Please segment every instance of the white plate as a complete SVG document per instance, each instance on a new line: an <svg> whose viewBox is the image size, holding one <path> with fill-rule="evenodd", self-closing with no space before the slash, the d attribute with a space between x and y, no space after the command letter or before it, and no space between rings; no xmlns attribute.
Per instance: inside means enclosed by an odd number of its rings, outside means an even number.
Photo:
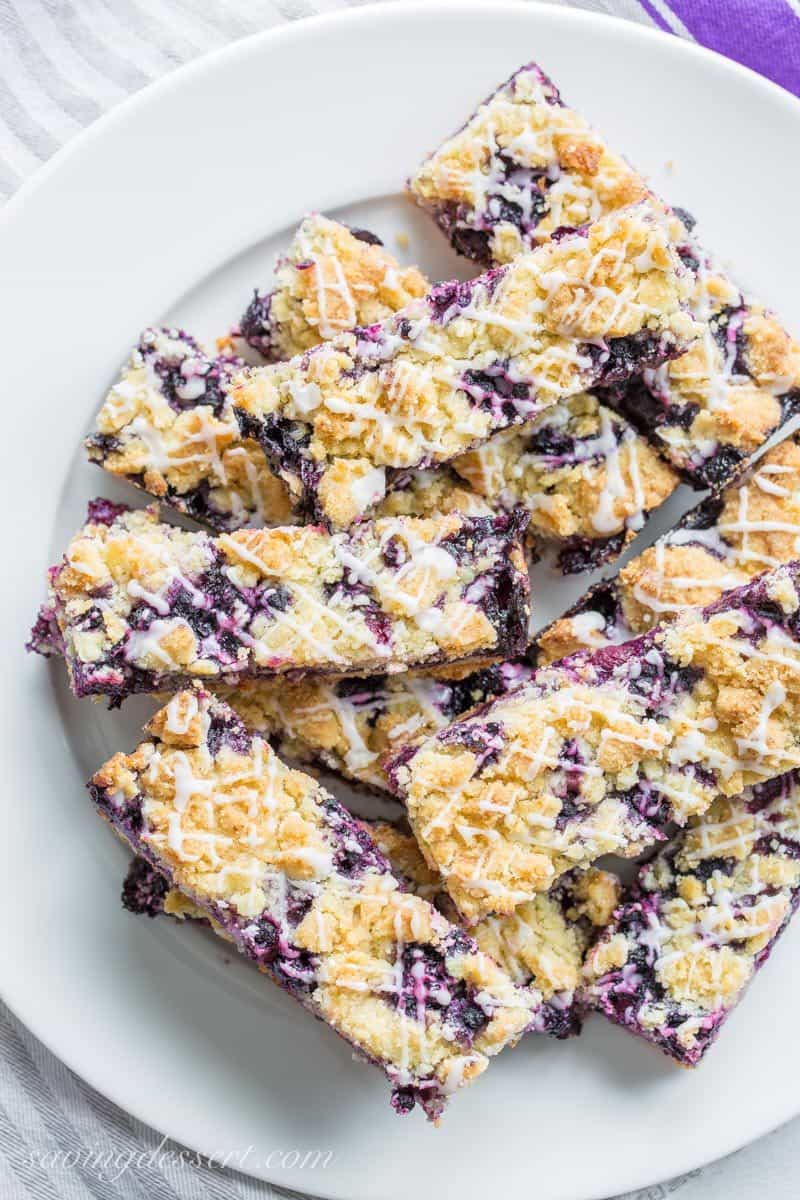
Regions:
<svg viewBox="0 0 800 1200"><path fill-rule="evenodd" d="M61 669L24 656L21 647L43 589L44 571L79 522L88 495L120 492L81 459L79 440L138 328L168 315L208 338L238 316L252 286L267 281L274 256L305 209L320 208L377 228L390 243L400 228L412 233L408 254L437 276L462 271L434 229L399 195L405 175L481 98L524 60L536 57L575 103L673 199L698 213L708 240L799 329L800 240L785 219L800 192L800 104L749 72L676 40L603 17L529 4L427 5L369 8L242 41L173 75L110 114L55 159L6 209L0 229L5 427L2 487L6 548L1 622L5 689L0 949L4 997L35 1034L91 1084L146 1122L192 1148L229 1153L231 1165L286 1186L349 1200L441 1194L472 1200L491 1194L549 1200L605 1196L695 1167L761 1134L798 1111L800 927L791 930L701 1069L685 1073L597 1018L580 1040L563 1045L532 1037L496 1062L478 1085L455 1100L441 1130L393 1116L380 1073L352 1063L346 1046L203 932L131 918L117 904L126 855L93 813L82 783L110 751L130 747L149 702L135 699L119 715L68 697ZM564 603L586 579L539 593L540 616ZM280 1152L333 1151L328 1166L297 1166Z"/></svg>

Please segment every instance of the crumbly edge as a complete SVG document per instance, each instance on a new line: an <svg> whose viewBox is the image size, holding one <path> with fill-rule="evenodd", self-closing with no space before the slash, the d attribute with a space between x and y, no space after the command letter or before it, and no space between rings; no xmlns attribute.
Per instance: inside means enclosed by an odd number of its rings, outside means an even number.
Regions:
<svg viewBox="0 0 800 1200"><path fill-rule="evenodd" d="M237 711L248 726L279 740L282 751L294 760L319 763L345 777L378 792L390 792L382 761L399 747L435 732L464 711L512 688L531 676L525 663L515 660L501 664L482 664L459 679L447 678L447 671L374 678L346 683L308 678L297 680L256 680L220 689L220 694Z"/></svg>
<svg viewBox="0 0 800 1200"><path fill-rule="evenodd" d="M644 181L577 112L562 104L556 88L535 63L520 69L487 100L457 133L424 162L408 186L419 204L430 210L457 250L488 265L512 262L534 243L547 240L555 230L578 226L650 193ZM704 326L703 336L681 357L650 373L622 399L622 410L633 417L640 414L642 429L663 455L697 486L721 486L766 440L800 404L800 349L775 317L756 301L749 301L695 240L689 215L676 211L675 220L681 224L684 261L694 264L696 280L690 308ZM506 160L534 170L533 182L518 184L504 177ZM743 340L742 348L731 349L729 326ZM547 187L547 179L557 179L558 187Z"/></svg>
<svg viewBox="0 0 800 1200"><path fill-rule="evenodd" d="M211 357L190 337L178 329L146 329L97 415L94 432L85 442L90 459L108 471L171 505L174 509L217 529L231 529L249 525L285 525L295 520L295 510L285 483L272 471L258 442L242 436L226 393L235 360L227 355ZM170 402L169 388L179 388L182 393L179 407ZM155 367L168 371L169 384Z"/></svg>
<svg viewBox="0 0 800 1200"><path fill-rule="evenodd" d="M574 110L561 103L556 88L535 63L517 71L486 100L460 130L426 159L408 183L415 201L432 213L459 251L486 263L508 263L531 245L548 238L556 229L575 228L650 195L644 179L620 156L614 154L596 131ZM518 209L519 218L504 220L499 208L499 196L511 197L507 180L502 180L503 155L524 167L532 168L543 184L532 197L529 189L510 186L514 194L509 210ZM558 179L558 189L548 187L548 179ZM534 211L541 200L545 211Z"/></svg>
<svg viewBox="0 0 800 1200"><path fill-rule="evenodd" d="M596 929L608 923L621 895L621 884L617 877L603 870L592 868L567 879L551 894L544 894L522 905L507 916L488 918L474 926L470 931L481 950L490 956L520 986L535 986L547 1002L557 997L570 1006L580 985L583 961ZM439 876L426 862L413 835L391 822L373 821L368 824L378 846L390 861L395 872L406 880L415 893L447 909L448 899Z"/></svg>
<svg viewBox="0 0 800 1200"><path fill-rule="evenodd" d="M548 410L531 426L498 434L479 448L455 460L454 467L479 495L509 507L524 505L531 513L530 533L545 539L603 541L625 531L640 532L647 515L676 489L680 478L627 422L598 402L591 394L581 393Z"/></svg>

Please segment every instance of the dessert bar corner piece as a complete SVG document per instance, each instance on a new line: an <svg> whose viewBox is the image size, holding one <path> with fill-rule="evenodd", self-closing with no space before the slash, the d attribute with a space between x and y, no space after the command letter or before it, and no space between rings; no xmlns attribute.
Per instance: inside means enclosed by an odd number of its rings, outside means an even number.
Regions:
<svg viewBox="0 0 800 1200"><path fill-rule="evenodd" d="M772 778L800 765L800 562L766 574L700 611L690 612L625 644L578 654L536 672L528 683L445 728L419 746L400 751L386 769L428 862L439 870L448 891L464 917L472 923L491 913L507 913L550 885L571 867L585 867L605 852L631 856L663 836L660 830L672 820L682 825L723 796L735 796L748 785Z"/></svg>
<svg viewBox="0 0 800 1200"><path fill-rule="evenodd" d="M492 1055L517 1040L533 1021L538 1000L530 990L519 989L467 936L424 900L404 890L370 835L312 778L283 764L261 736L249 733L229 707L199 689L178 694L148 723L148 736L131 755L117 754L94 775L89 788L100 812L119 835L206 915L218 932L234 943L239 951L354 1046L357 1054L381 1067L392 1083L394 1108L403 1113L419 1103L431 1119L438 1119L449 1094L481 1073Z"/></svg>
<svg viewBox="0 0 800 1200"><path fill-rule="evenodd" d="M313 673L364 675L402 672L412 667L506 657L522 651L527 637L528 577L522 543L526 517L523 513L474 518L455 513L429 519L397 517L362 524L349 533L330 534L314 526L240 531L217 538L160 523L154 510L133 511L99 502L90 507L89 522L71 542L61 563L49 573L48 622L57 621L75 695L110 695L118 700L133 692L168 690L196 680L232 683L252 677Z"/></svg>
<svg viewBox="0 0 800 1200"><path fill-rule="evenodd" d="M259 440L275 471L286 481L296 508L333 527L349 526L381 501L396 472L446 463L504 429L531 421L548 407L591 386L616 382L684 351L698 333L684 307L692 280L670 242L670 221L653 205L644 203L616 213L467 283L442 283L383 323L343 334L286 363L247 369L233 381L233 402L245 435Z"/></svg>
<svg viewBox="0 0 800 1200"><path fill-rule="evenodd" d="M800 558L800 435L795 434L772 448L728 487L709 496L682 517L678 524L632 560L613 578L593 586L568 612L537 635L530 653L542 665L580 650L621 643L669 619L690 608L710 604L729 589L741 586L765 570Z"/></svg>
<svg viewBox="0 0 800 1200"><path fill-rule="evenodd" d="M800 902L800 776L796 771L748 789L738 798L719 800L641 870L638 880L587 957L585 976L586 1000L612 1021L646 1039L683 1066L693 1067L702 1059L754 975L765 962Z"/></svg>
<svg viewBox="0 0 800 1200"><path fill-rule="evenodd" d="M524 65L490 95L464 125L425 160L407 183L413 199L431 214L457 252L487 267L509 262L562 230L578 228L606 214L641 200L651 194L644 180L621 156L614 154L580 114L564 104L555 85L536 63Z"/></svg>
<svg viewBox="0 0 800 1200"><path fill-rule="evenodd" d="M85 440L89 460L167 503L174 509L219 530L292 523L293 514L285 484L272 472L258 443L242 437L229 397L231 378L245 363L234 355L208 355L191 335L175 328L149 328L144 331L98 413L94 432Z"/></svg>
<svg viewBox="0 0 800 1200"><path fill-rule="evenodd" d="M305 217L286 252L278 262L274 289L266 294L256 293L233 335L234 346L240 340L270 362L291 358L354 327L376 324L426 292L430 284L416 267L402 267L371 232L352 228L314 212Z"/></svg>

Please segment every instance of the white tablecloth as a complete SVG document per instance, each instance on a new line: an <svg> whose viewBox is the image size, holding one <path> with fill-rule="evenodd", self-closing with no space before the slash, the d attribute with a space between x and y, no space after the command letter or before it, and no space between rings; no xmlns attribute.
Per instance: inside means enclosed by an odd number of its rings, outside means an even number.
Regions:
<svg viewBox="0 0 800 1200"><path fill-rule="evenodd" d="M65 141L125 97L178 65L235 39L286 21L347 7L347 0L0 0L0 198L6 197ZM224 1200L286 1194L275 1188L217 1168L176 1161L177 1148L94 1092L58 1061L0 1005L0 1199L5 1200ZM799 1123L794 1122L745 1150L707 1168L636 1193L636 1200L658 1200L679 1191L683 1200L787 1200L800 1194L796 1173L800 1170ZM660 0L584 0L577 6L611 13L647 24L664 24ZM685 37L686 27L671 21L674 32Z"/></svg>

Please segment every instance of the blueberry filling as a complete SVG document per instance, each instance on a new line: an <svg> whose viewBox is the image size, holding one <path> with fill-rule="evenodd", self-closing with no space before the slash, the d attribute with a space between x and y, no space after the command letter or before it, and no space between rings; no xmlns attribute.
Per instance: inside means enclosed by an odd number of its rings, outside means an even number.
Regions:
<svg viewBox="0 0 800 1200"><path fill-rule="evenodd" d="M605 539L593 539L576 536L567 540L565 544L559 547L556 556L557 566L563 575L579 574L595 569L619 556L626 544L629 536L627 530L623 530Z"/></svg>
<svg viewBox="0 0 800 1200"><path fill-rule="evenodd" d="M216 707L211 712L206 739L209 754L213 757L217 757L222 747L226 746L235 753L241 755L246 755L252 750L253 736L247 729L243 722L230 710Z"/></svg>
<svg viewBox="0 0 800 1200"><path fill-rule="evenodd" d="M365 229L349 226L349 230L352 236L358 240L366 244L371 245L384 246L383 242L377 235L370 231Z"/></svg>
<svg viewBox="0 0 800 1200"><path fill-rule="evenodd" d="M478 671L461 680L441 683L442 692L439 702L439 707L444 717L452 717L460 715L469 709L492 698L503 694L529 677L530 672L521 664L517 664L517 670L508 671L515 664L508 663L494 665Z"/></svg>
<svg viewBox="0 0 800 1200"><path fill-rule="evenodd" d="M499 283L507 272L507 268L499 267L484 274L475 280L463 281L454 280L435 285L428 294L427 301L433 319L444 325L472 304L479 289L491 298Z"/></svg>
<svg viewBox="0 0 800 1200"><path fill-rule="evenodd" d="M207 357L195 339L181 330L163 332L170 338L181 343L181 348L162 353L158 350L158 332L149 330L143 334L137 349L151 371L158 377L160 388L171 408L179 412L195 407L199 404L210 406L218 417L227 406L227 389L232 373L244 364L239 359L229 356Z"/></svg>
<svg viewBox="0 0 800 1200"><path fill-rule="evenodd" d="M694 476L699 486L718 487L727 482L736 471L744 459L744 454L733 446L721 445L715 449L713 456L694 469Z"/></svg>
<svg viewBox="0 0 800 1200"><path fill-rule="evenodd" d="M121 450L123 444L119 438L114 435L108 434L92 434L86 440L86 445L90 458L96 459L102 462L108 456Z"/></svg>
<svg viewBox="0 0 800 1200"><path fill-rule="evenodd" d="M165 895L169 890L169 884L166 878L143 858L135 858L132 863L123 883L122 898L123 907L131 913L153 917L163 913Z"/></svg>
<svg viewBox="0 0 800 1200"><path fill-rule="evenodd" d="M476 1002L474 990L462 980L455 979L447 970L444 954L430 945L410 943L403 946L400 959L401 979L398 991L393 995L394 1004L406 1017L424 1022L428 1010L438 1011L455 1040L469 1047L489 1023L489 1018L483 1008Z"/></svg>
<svg viewBox="0 0 800 1200"><path fill-rule="evenodd" d="M246 342L261 353L265 357L269 358L272 354L271 339L270 314L272 299L271 294L261 295L255 289L253 298L244 313L239 323L239 331Z"/></svg>
<svg viewBox="0 0 800 1200"><path fill-rule="evenodd" d="M462 746L472 752L476 757L474 775L479 776L486 767L496 762L505 746L505 739L502 725L495 721L488 721L482 724L457 724L444 729L438 735L438 739L442 744Z"/></svg>
<svg viewBox="0 0 800 1200"><path fill-rule="evenodd" d="M656 338L650 331L644 330L634 334L610 339L600 345L587 343L581 347L581 353L594 364L595 378L599 386L607 386L622 383L649 367L658 366L665 358L671 356L664 338ZM676 346L671 348L673 356L680 348Z"/></svg>
<svg viewBox="0 0 800 1200"><path fill-rule="evenodd" d="M126 834L130 833L136 843L143 824L142 807L145 798L139 793L129 799L120 793L113 793L94 784L89 784L89 790L93 800L99 809L107 815L113 826L121 828Z"/></svg>
<svg viewBox="0 0 800 1200"><path fill-rule="evenodd" d="M96 498L88 502L87 511L87 523L111 526L123 514L131 510L127 504L117 504L102 498Z"/></svg>
<svg viewBox="0 0 800 1200"><path fill-rule="evenodd" d="M29 652L36 652L47 658L53 655L62 656L65 652L65 644L56 618L55 611L50 605L43 604L40 608L30 634L30 637L24 648Z"/></svg>
<svg viewBox="0 0 800 1200"><path fill-rule="evenodd" d="M679 523L677 529L707 530L715 527L719 522L724 507L725 501L722 496L709 496L683 517Z"/></svg>
<svg viewBox="0 0 800 1200"><path fill-rule="evenodd" d="M709 319L709 328L722 353L728 375L749 377L750 373L745 356L746 339L744 332L744 321L748 310L743 306L736 307L724 307Z"/></svg>
<svg viewBox="0 0 800 1200"><path fill-rule="evenodd" d="M464 257L470 259L483 266L491 266L492 258L490 246L490 235L487 231L470 228L459 223L457 216L454 220L447 220L439 222L451 226L450 241L455 251Z"/></svg>
<svg viewBox="0 0 800 1200"><path fill-rule="evenodd" d="M508 362L501 361L482 371L470 369L464 372L461 382L463 389L481 408L491 411L495 420L514 424L520 417L534 415L534 399L531 394L530 385L526 382L513 380L508 372Z"/></svg>

